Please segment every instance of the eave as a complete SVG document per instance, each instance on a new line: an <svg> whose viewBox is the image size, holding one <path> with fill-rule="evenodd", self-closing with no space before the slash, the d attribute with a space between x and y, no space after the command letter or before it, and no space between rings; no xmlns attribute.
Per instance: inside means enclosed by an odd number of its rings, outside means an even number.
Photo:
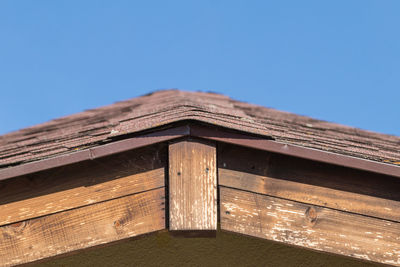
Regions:
<svg viewBox="0 0 400 267"><path fill-rule="evenodd" d="M193 137L238 145L242 146L311 160L351 168L397 177L400 178L400 166L334 153L290 144L279 142L267 137L215 126L203 124L200 120L197 124L194 120L186 120L164 126L163 129L155 129L142 134L139 133L132 137L87 149L44 159L6 168L0 169L0 180L3 180L15 177L75 163L87 160L91 160L149 145L172 140L184 137Z"/></svg>

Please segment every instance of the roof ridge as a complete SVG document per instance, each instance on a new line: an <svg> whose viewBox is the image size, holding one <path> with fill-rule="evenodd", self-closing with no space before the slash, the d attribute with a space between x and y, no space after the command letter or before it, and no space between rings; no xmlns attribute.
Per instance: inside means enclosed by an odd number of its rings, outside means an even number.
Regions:
<svg viewBox="0 0 400 267"><path fill-rule="evenodd" d="M78 147L82 147L99 142L103 142L109 138L137 132L184 120L195 120L210 124L265 136L270 137L282 142L378 161L400 162L400 149L396 153L395 148L400 146L400 137L373 132L322 120L318 120L305 116L238 101L224 95L212 92L197 92L169 89L155 91L139 97L133 98L55 119L0 136L0 165L14 164L41 159L44 155L43 151L47 150L46 155L52 155L52 150L48 151L47 147L52 147L55 155L73 150ZM45 142L55 144L44 147Z"/></svg>

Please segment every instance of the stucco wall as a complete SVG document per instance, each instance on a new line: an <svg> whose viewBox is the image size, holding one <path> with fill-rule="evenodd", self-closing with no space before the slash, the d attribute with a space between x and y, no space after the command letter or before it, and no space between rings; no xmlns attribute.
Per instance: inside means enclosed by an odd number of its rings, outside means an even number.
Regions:
<svg viewBox="0 0 400 267"><path fill-rule="evenodd" d="M230 233L218 231L216 238L184 238L172 237L167 230L103 247L81 251L72 255L56 258L35 264L33 266L279 266L375 266L379 265L368 263L345 257L326 254L284 245L278 243Z"/></svg>

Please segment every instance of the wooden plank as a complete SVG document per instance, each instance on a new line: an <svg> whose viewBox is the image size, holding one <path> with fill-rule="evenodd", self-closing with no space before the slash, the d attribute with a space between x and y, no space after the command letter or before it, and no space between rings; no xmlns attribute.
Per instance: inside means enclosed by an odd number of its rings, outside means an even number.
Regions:
<svg viewBox="0 0 400 267"><path fill-rule="evenodd" d="M0 225L7 224L36 217L54 213L61 211L91 204L119 197L152 189L164 186L164 168L160 168L155 170L119 178L97 184L84 187L78 187L65 190L48 195L41 195L37 197L23 200L6 204L0 206L1 211L0 216Z"/></svg>
<svg viewBox="0 0 400 267"><path fill-rule="evenodd" d="M81 163L29 176L20 177L0 182L0 225L8 224L87 205L164 186L165 182L166 149L161 151L164 155L158 152L157 147L153 147L134 151L98 160Z"/></svg>
<svg viewBox="0 0 400 267"><path fill-rule="evenodd" d="M225 145L220 145L218 151L219 184L227 186L302 202L361 214L400 222L400 180L396 178L322 163L251 149Z"/></svg>
<svg viewBox="0 0 400 267"><path fill-rule="evenodd" d="M189 141L183 141L169 145L169 230L217 230L217 191L216 168L216 148L214 144L191 140Z"/></svg>
<svg viewBox="0 0 400 267"><path fill-rule="evenodd" d="M87 206L18 223L6 226L0 227L0 266L7 266L25 263L52 256L72 251L106 243L154 231L165 229L165 196L164 187L154 190Z"/></svg>
<svg viewBox="0 0 400 267"><path fill-rule="evenodd" d="M220 209L221 229L272 240L322 251L388 264L400 266L400 223L393 222L374 218L301 203L224 187L220 187L220 199L221 205Z"/></svg>
<svg viewBox="0 0 400 267"><path fill-rule="evenodd" d="M239 189L268 195L311 204L367 215L383 218L396 221L400 221L400 202L392 200L355 193L318 186L263 176L237 171L220 168L218 169L219 185L225 186Z"/></svg>

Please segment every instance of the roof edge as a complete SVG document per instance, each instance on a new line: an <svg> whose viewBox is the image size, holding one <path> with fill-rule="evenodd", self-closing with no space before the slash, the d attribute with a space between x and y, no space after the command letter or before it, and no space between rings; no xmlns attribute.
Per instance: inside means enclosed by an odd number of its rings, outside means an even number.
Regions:
<svg viewBox="0 0 400 267"><path fill-rule="evenodd" d="M190 130L189 126L180 126L176 127L157 131L117 141L75 152L31 162L24 163L16 166L0 169L0 181L3 180L19 176L33 173L49 169L63 166L76 163L87 160L91 160L115 154L150 145L190 135Z"/></svg>
<svg viewBox="0 0 400 267"><path fill-rule="evenodd" d="M191 135L197 137L243 146L247 147L286 155L325 163L367 171L396 177L400 178L400 166L393 165L367 159L359 158L321 150L284 143L277 141L254 136L250 136L240 133L227 132L203 127L193 126L191 129Z"/></svg>
<svg viewBox="0 0 400 267"><path fill-rule="evenodd" d="M92 160L138 148L187 136L195 137L227 143L243 146L276 153L337 165L396 177L400 178L400 166L397 166L370 160L304 147L279 142L266 137L252 135L243 132L239 132L213 126L194 125L189 122L185 125L172 127L117 141L72 153L58 156L2 169L0 169L0 181L53 168L59 167L87 160Z"/></svg>

